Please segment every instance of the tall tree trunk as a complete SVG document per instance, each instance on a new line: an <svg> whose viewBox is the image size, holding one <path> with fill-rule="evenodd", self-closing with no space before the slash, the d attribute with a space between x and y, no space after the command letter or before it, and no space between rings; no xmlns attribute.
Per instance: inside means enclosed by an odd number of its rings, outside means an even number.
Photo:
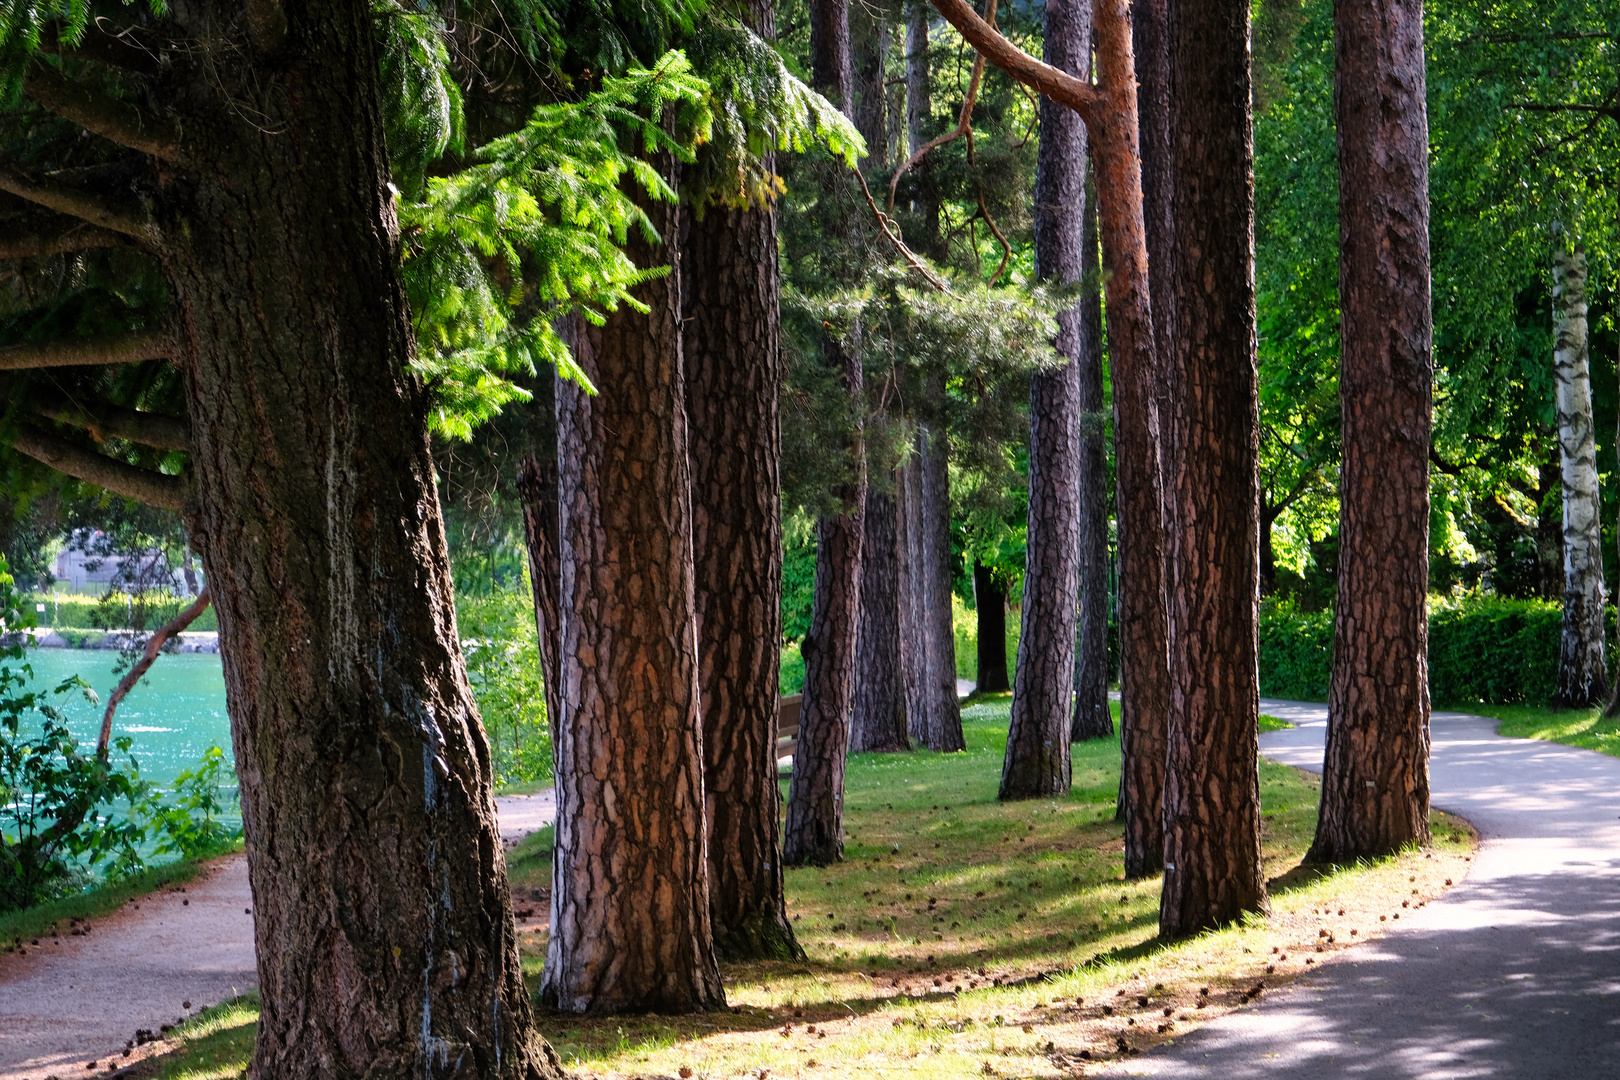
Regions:
<svg viewBox="0 0 1620 1080"><path fill-rule="evenodd" d="M1172 692L1165 788L1165 871L1160 914L1160 934L1173 938L1225 923L1264 906L1257 761L1258 698L1256 604L1258 581L1257 384L1253 247L1254 221L1248 3L1242 0L1176 4L1171 29L1171 93L1174 148L1174 219L1178 244L1175 265L1174 410L1169 427L1173 453L1171 555Z"/></svg>
<svg viewBox="0 0 1620 1080"><path fill-rule="evenodd" d="M908 6L905 38L907 110L907 154L914 153L928 142L931 123L931 75L929 55L929 22L932 12L926 0L912 0ZM934 186L930 160L926 158L910 171L910 210L920 218L920 227L908 239L914 249L936 259L940 258L939 199Z"/></svg>
<svg viewBox="0 0 1620 1080"><path fill-rule="evenodd" d="M549 725L555 725L562 714L559 661L561 619L559 604L561 569L559 550L559 515L556 464L555 457L543 463L534 456L528 456L521 462L517 475L517 485L522 504L537 636L537 644ZM555 415L555 378L541 381L552 383L549 405Z"/></svg>
<svg viewBox="0 0 1620 1080"><path fill-rule="evenodd" d="M203 52L179 55L168 78L200 105L227 98L231 108L194 118L187 134L208 150L203 167L170 169L153 202L153 240L185 330L180 360L194 444L194 500L186 516L218 615L254 902L261 1016L249 1076L561 1076L556 1060L532 1032L495 817L489 749L459 653L449 562L426 433L427 394L409 371L414 339L398 272L399 240L383 140L372 21L366 3L284 3L287 42L272 61L257 53L239 26L211 26L237 50L230 66Z"/></svg>
<svg viewBox="0 0 1620 1080"><path fill-rule="evenodd" d="M782 372L775 214L772 207L732 210L715 207L689 224L681 246L684 323L682 336L691 465L699 699L702 714L710 912L717 952L729 960L803 957L785 913L779 834L780 802L776 758L781 622L782 561L779 397ZM750 21L767 37L773 33L767 4Z"/></svg>
<svg viewBox="0 0 1620 1080"><path fill-rule="evenodd" d="M1263 499L1260 509L1259 562L1259 594L1262 598L1273 594L1276 589L1276 563L1273 542L1273 529L1276 515Z"/></svg>
<svg viewBox="0 0 1620 1080"><path fill-rule="evenodd" d="M854 680L858 599L861 585L865 474L864 452L858 437L850 449L853 483L835 493L850 509L847 514L823 516L818 522L817 559L811 621L801 647L806 673L787 814L783 858L788 865L827 865L842 859L843 841L842 813L850 711ZM828 339L823 347L836 354L847 391L858 398L863 388L859 358L843 353Z"/></svg>
<svg viewBox="0 0 1620 1080"><path fill-rule="evenodd" d="M980 692L1003 692L1009 689L1006 648L1006 592L996 580L992 569L976 561L973 573L977 632L976 639L976 690Z"/></svg>
<svg viewBox="0 0 1620 1080"><path fill-rule="evenodd" d="M1378 0L1335 8L1336 90L1339 154L1342 463L1339 561L1326 754L1318 829L1309 857L1324 863L1386 854L1429 837L1427 622L1430 424L1432 371L1428 214L1428 156L1422 0Z"/></svg>
<svg viewBox="0 0 1620 1080"><path fill-rule="evenodd" d="M550 940L540 993L549 1006L572 1012L695 1011L724 1004L710 923L705 827L702 718L699 711L688 433L681 340L681 275L677 270L636 290L649 315L624 307L580 334L575 359L600 392L592 396L571 383L559 387L557 404L560 518L561 712L554 724L557 818ZM656 265L671 255L633 234L627 252L638 266ZM662 236L676 238L679 211L662 202L647 208Z"/></svg>
<svg viewBox="0 0 1620 1080"><path fill-rule="evenodd" d="M897 501L894 497L869 487L866 499L857 639L859 647L856 659L849 752L889 752L909 749L906 716L906 698L902 669L900 615L901 590Z"/></svg>
<svg viewBox="0 0 1620 1080"><path fill-rule="evenodd" d="M924 427L919 465L921 494L920 523L923 587L923 635L927 640L928 661L926 747L939 752L953 752L965 749L958 696L952 597L954 593L950 536L950 513L947 439L943 433ZM944 391L941 385L933 389L942 399Z"/></svg>
<svg viewBox="0 0 1620 1080"><path fill-rule="evenodd" d="M1071 742L1113 736L1114 727L1108 701L1109 671L1108 626L1109 601L1108 562L1107 438L1102 375L1102 314L1100 289L1094 283L1100 275L1097 200L1093 172L1089 162L1082 244L1081 280L1086 283L1080 303L1079 406L1081 415L1079 476L1080 496L1078 541L1080 593L1075 672L1075 698L1070 731Z"/></svg>
<svg viewBox="0 0 1620 1080"><path fill-rule="evenodd" d="M915 453L897 471L897 492L899 532L896 546L900 595L898 602L902 675L908 736L912 742L926 744L930 698L928 694L928 638L924 631L924 587L922 546L920 453Z"/></svg>
<svg viewBox="0 0 1620 1080"><path fill-rule="evenodd" d="M886 168L888 164L888 96L885 77L886 51L889 39L889 26L885 16L861 3L850 12L852 64L854 95L852 119L867 144L868 156L861 161L863 170L869 172Z"/></svg>
<svg viewBox="0 0 1620 1080"><path fill-rule="evenodd" d="M1560 245L1553 258L1553 288L1555 343L1554 364L1563 492L1564 601L1562 640L1556 704L1566 708L1586 708L1604 701L1607 696L1604 613L1605 587L1602 562L1601 509L1590 382L1586 292L1587 279L1585 251L1578 245L1571 252Z"/></svg>
<svg viewBox="0 0 1620 1080"><path fill-rule="evenodd" d="M810 45L813 86L853 120L854 99L853 62L851 49L849 0L810 0Z"/></svg>
<svg viewBox="0 0 1620 1080"><path fill-rule="evenodd" d="M1079 594L1080 467L1082 415L1079 384L1083 350L1082 315L1078 304L1058 314L1057 352L1070 360L1061 369L1031 376L1027 554L1022 619L1009 732L999 796L1003 800L1065 793L1070 787L1069 735ZM1038 279L1070 286L1082 275L1087 154L1085 125L1078 115L1056 103L1043 98L1035 193L1035 270ZM1090 6L1088 0L1050 0L1045 9L1044 60L1054 68L1090 80Z"/></svg>

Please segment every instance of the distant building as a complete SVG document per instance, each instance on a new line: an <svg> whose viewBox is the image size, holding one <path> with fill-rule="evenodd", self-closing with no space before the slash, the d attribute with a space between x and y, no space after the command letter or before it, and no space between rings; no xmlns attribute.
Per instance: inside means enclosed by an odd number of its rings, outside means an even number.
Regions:
<svg viewBox="0 0 1620 1080"><path fill-rule="evenodd" d="M58 582L66 585L74 592L103 591L110 587L131 593L152 590L163 590L179 595L186 593L182 578L161 550L152 548L137 552L107 553L107 542L100 530L80 530L67 539L67 545L57 558L53 573Z"/></svg>

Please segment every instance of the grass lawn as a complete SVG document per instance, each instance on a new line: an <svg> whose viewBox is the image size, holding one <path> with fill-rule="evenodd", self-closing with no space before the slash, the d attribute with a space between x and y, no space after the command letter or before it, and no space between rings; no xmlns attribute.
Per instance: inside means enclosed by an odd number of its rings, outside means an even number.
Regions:
<svg viewBox="0 0 1620 1080"><path fill-rule="evenodd" d="M1620 756L1620 720L1602 718L1600 708L1561 710L1550 706L1469 704L1436 711L1454 711L1493 718L1500 720L1498 731L1503 736L1544 740L1597 751L1614 756Z"/></svg>
<svg viewBox="0 0 1620 1080"><path fill-rule="evenodd" d="M996 802L1010 700L1005 694L977 700L964 710L965 754L856 755L848 764L846 861L834 867L788 872L789 912L809 961L723 965L730 1011L696 1016L584 1018L541 1012L538 1025L572 1071L589 1075L658 1074L706 1077L959 1077L997 1075L1050 1078L1084 1071L1180 1034L1207 1018L1245 1004L1257 988L1274 988L1398 919L1464 875L1475 840L1466 823L1436 812L1433 848L1336 871L1299 865L1315 827L1318 785L1310 775L1262 761L1263 851L1271 892L1271 914L1172 945L1156 939L1159 879L1123 880L1121 828L1113 821L1119 750L1117 738L1076 746L1070 796L1005 805ZM550 830L532 836L509 855L526 975L537 980L546 942ZM212 1063L188 1073L194 1037L188 1030L154 1075L192 1080L237 1075L252 1040L250 1011L235 1013L236 1064L218 1056L218 1026L202 1036Z"/></svg>

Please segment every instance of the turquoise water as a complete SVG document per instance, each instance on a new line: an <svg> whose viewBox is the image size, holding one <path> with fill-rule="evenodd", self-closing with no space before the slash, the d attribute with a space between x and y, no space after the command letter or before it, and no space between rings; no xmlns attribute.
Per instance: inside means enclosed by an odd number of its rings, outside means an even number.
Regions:
<svg viewBox="0 0 1620 1080"><path fill-rule="evenodd" d="M143 776L161 786L172 780L178 773L196 765L210 746L220 746L229 762L233 759L220 656L216 654L178 654L159 656L145 678L122 700L114 718L114 736L127 735ZM91 685L102 703L93 705L76 692L56 699L81 747L93 748L98 737L104 704L121 677L112 673L119 654L112 650L29 649L25 658L34 671L34 687L49 689L75 673Z"/></svg>

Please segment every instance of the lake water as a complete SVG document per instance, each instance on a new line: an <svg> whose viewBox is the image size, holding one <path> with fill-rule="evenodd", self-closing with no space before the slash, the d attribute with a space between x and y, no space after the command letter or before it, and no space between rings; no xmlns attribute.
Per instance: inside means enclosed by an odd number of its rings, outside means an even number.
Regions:
<svg viewBox="0 0 1620 1080"><path fill-rule="evenodd" d="M220 657L216 654L160 655L140 684L123 699L114 717L114 736L127 735L132 741L131 751L146 778L162 785L198 763L209 746L220 746L229 762L233 758ZM112 673L119 654L113 650L29 649L25 660L34 669L34 688L52 688L71 675L77 674L94 688L102 704L91 705L77 692L56 699L81 747L92 750L98 737L104 704L121 677Z"/></svg>

